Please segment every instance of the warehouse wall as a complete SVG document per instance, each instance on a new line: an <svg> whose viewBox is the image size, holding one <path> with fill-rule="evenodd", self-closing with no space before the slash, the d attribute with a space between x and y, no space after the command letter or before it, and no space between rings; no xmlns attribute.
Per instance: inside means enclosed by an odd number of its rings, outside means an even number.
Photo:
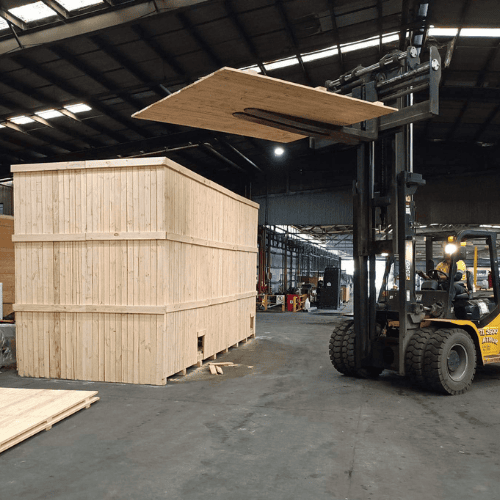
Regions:
<svg viewBox="0 0 500 500"><path fill-rule="evenodd" d="M12 187L0 185L0 214L9 215L13 215L13 191Z"/></svg>
<svg viewBox="0 0 500 500"><path fill-rule="evenodd" d="M418 189L415 196L417 221L424 224L436 223L443 224L500 224L500 203L498 193L500 182L500 174L493 173L478 175L453 175L437 179L428 180L426 185ZM252 197L260 205L259 216L259 224L280 225L339 225L353 224L352 197L352 187L328 192L309 191L293 192Z"/></svg>

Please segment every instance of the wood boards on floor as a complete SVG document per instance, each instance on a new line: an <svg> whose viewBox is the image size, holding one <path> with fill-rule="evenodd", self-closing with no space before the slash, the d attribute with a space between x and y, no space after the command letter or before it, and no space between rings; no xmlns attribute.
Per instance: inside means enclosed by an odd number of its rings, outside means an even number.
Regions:
<svg viewBox="0 0 500 500"><path fill-rule="evenodd" d="M0 388L0 453L41 431L51 429L54 424L84 408L89 408L91 404L98 400L97 391L83 391L61 390L6 388Z"/></svg>

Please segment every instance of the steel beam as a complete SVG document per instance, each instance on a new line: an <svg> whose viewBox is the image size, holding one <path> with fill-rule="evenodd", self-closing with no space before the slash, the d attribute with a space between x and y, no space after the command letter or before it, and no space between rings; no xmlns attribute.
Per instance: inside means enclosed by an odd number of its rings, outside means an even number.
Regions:
<svg viewBox="0 0 500 500"><path fill-rule="evenodd" d="M103 35L95 35L90 37L91 41L96 44L99 48L101 50L118 63L127 71L133 75L136 79L145 84L155 92L159 98L165 97L166 94L160 85L151 82L148 75L141 70L131 59L110 43L105 38Z"/></svg>
<svg viewBox="0 0 500 500"><path fill-rule="evenodd" d="M337 46L339 61L341 69L341 74L346 73L345 63L344 61L344 57L340 49L340 37L336 20L334 9L334 0L328 0L328 5L331 19L332 23L332 27L334 42Z"/></svg>
<svg viewBox="0 0 500 500"><path fill-rule="evenodd" d="M244 41L251 55L257 63L257 64L261 71L263 75L267 75L267 73L263 62L259 56L256 48L251 38L242 24L233 8L231 0L225 0L224 5L228 15L237 29L241 37Z"/></svg>
<svg viewBox="0 0 500 500"><path fill-rule="evenodd" d="M194 80L177 61L175 57L164 49L149 33L143 26L136 24L131 27L134 32L140 37L143 42L147 44L149 48L155 52L158 56L172 68L177 75L181 77L183 81L190 83Z"/></svg>
<svg viewBox="0 0 500 500"><path fill-rule="evenodd" d="M285 30L293 48L295 55L299 62L300 66L305 78L307 84L313 87L313 84L309 74L305 66L300 53L297 40L294 34L291 26L285 9L282 0L275 0L275 6L281 18Z"/></svg>
<svg viewBox="0 0 500 500"><path fill-rule="evenodd" d="M109 107L103 104L92 96L82 91L72 84L67 81L63 80L40 64L38 64L23 56L16 56L12 59L31 71L77 99L84 100L92 108L111 118L124 127L133 131L144 138L147 135L142 128L137 125L131 118L126 118ZM119 133L109 131L107 134L115 139L119 137L118 142L126 142L127 138Z"/></svg>
<svg viewBox="0 0 500 500"><path fill-rule="evenodd" d="M177 17L184 27L196 41L200 47L209 57L216 68L218 69L224 66L223 62L221 60L210 47L209 45L200 34L194 25L189 19L185 13L178 13L176 17Z"/></svg>
<svg viewBox="0 0 500 500"><path fill-rule="evenodd" d="M67 23L28 33L23 33L22 39L24 46L38 46L60 41L68 38L103 30L149 17L195 6L210 1L208 0L155 0L156 14L152 11L151 1L134 2L131 6L128 2L121 6L116 6L112 9L106 9L87 18L74 19ZM4 54L18 49L18 44L14 38L0 40L0 54ZM21 30L27 26L16 18L10 21L14 24L18 24Z"/></svg>

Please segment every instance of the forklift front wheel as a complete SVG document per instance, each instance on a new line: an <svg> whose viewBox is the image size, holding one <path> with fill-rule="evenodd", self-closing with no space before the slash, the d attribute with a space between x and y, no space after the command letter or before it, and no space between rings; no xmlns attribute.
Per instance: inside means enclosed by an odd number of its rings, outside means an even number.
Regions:
<svg viewBox="0 0 500 500"><path fill-rule="evenodd" d="M436 331L428 343L425 351L424 368L424 377L433 389L446 394L457 395L466 392L472 383L476 369L476 351L473 341L466 331L458 328L444 328Z"/></svg>

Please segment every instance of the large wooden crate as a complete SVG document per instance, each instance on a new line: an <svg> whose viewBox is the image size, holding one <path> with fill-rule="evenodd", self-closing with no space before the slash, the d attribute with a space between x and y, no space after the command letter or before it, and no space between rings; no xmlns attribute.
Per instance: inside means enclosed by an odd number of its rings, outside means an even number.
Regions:
<svg viewBox="0 0 500 500"><path fill-rule="evenodd" d="M196 174L166 158L149 158L14 166L15 212L16 294L17 356L19 375L28 376L161 385L166 383L166 378L218 353L254 334L258 205Z"/></svg>
<svg viewBox="0 0 500 500"><path fill-rule="evenodd" d="M6 215L0 215L0 283L2 283L3 294L3 317L13 312L15 284L14 269L14 248L12 238L14 227L14 217Z"/></svg>

